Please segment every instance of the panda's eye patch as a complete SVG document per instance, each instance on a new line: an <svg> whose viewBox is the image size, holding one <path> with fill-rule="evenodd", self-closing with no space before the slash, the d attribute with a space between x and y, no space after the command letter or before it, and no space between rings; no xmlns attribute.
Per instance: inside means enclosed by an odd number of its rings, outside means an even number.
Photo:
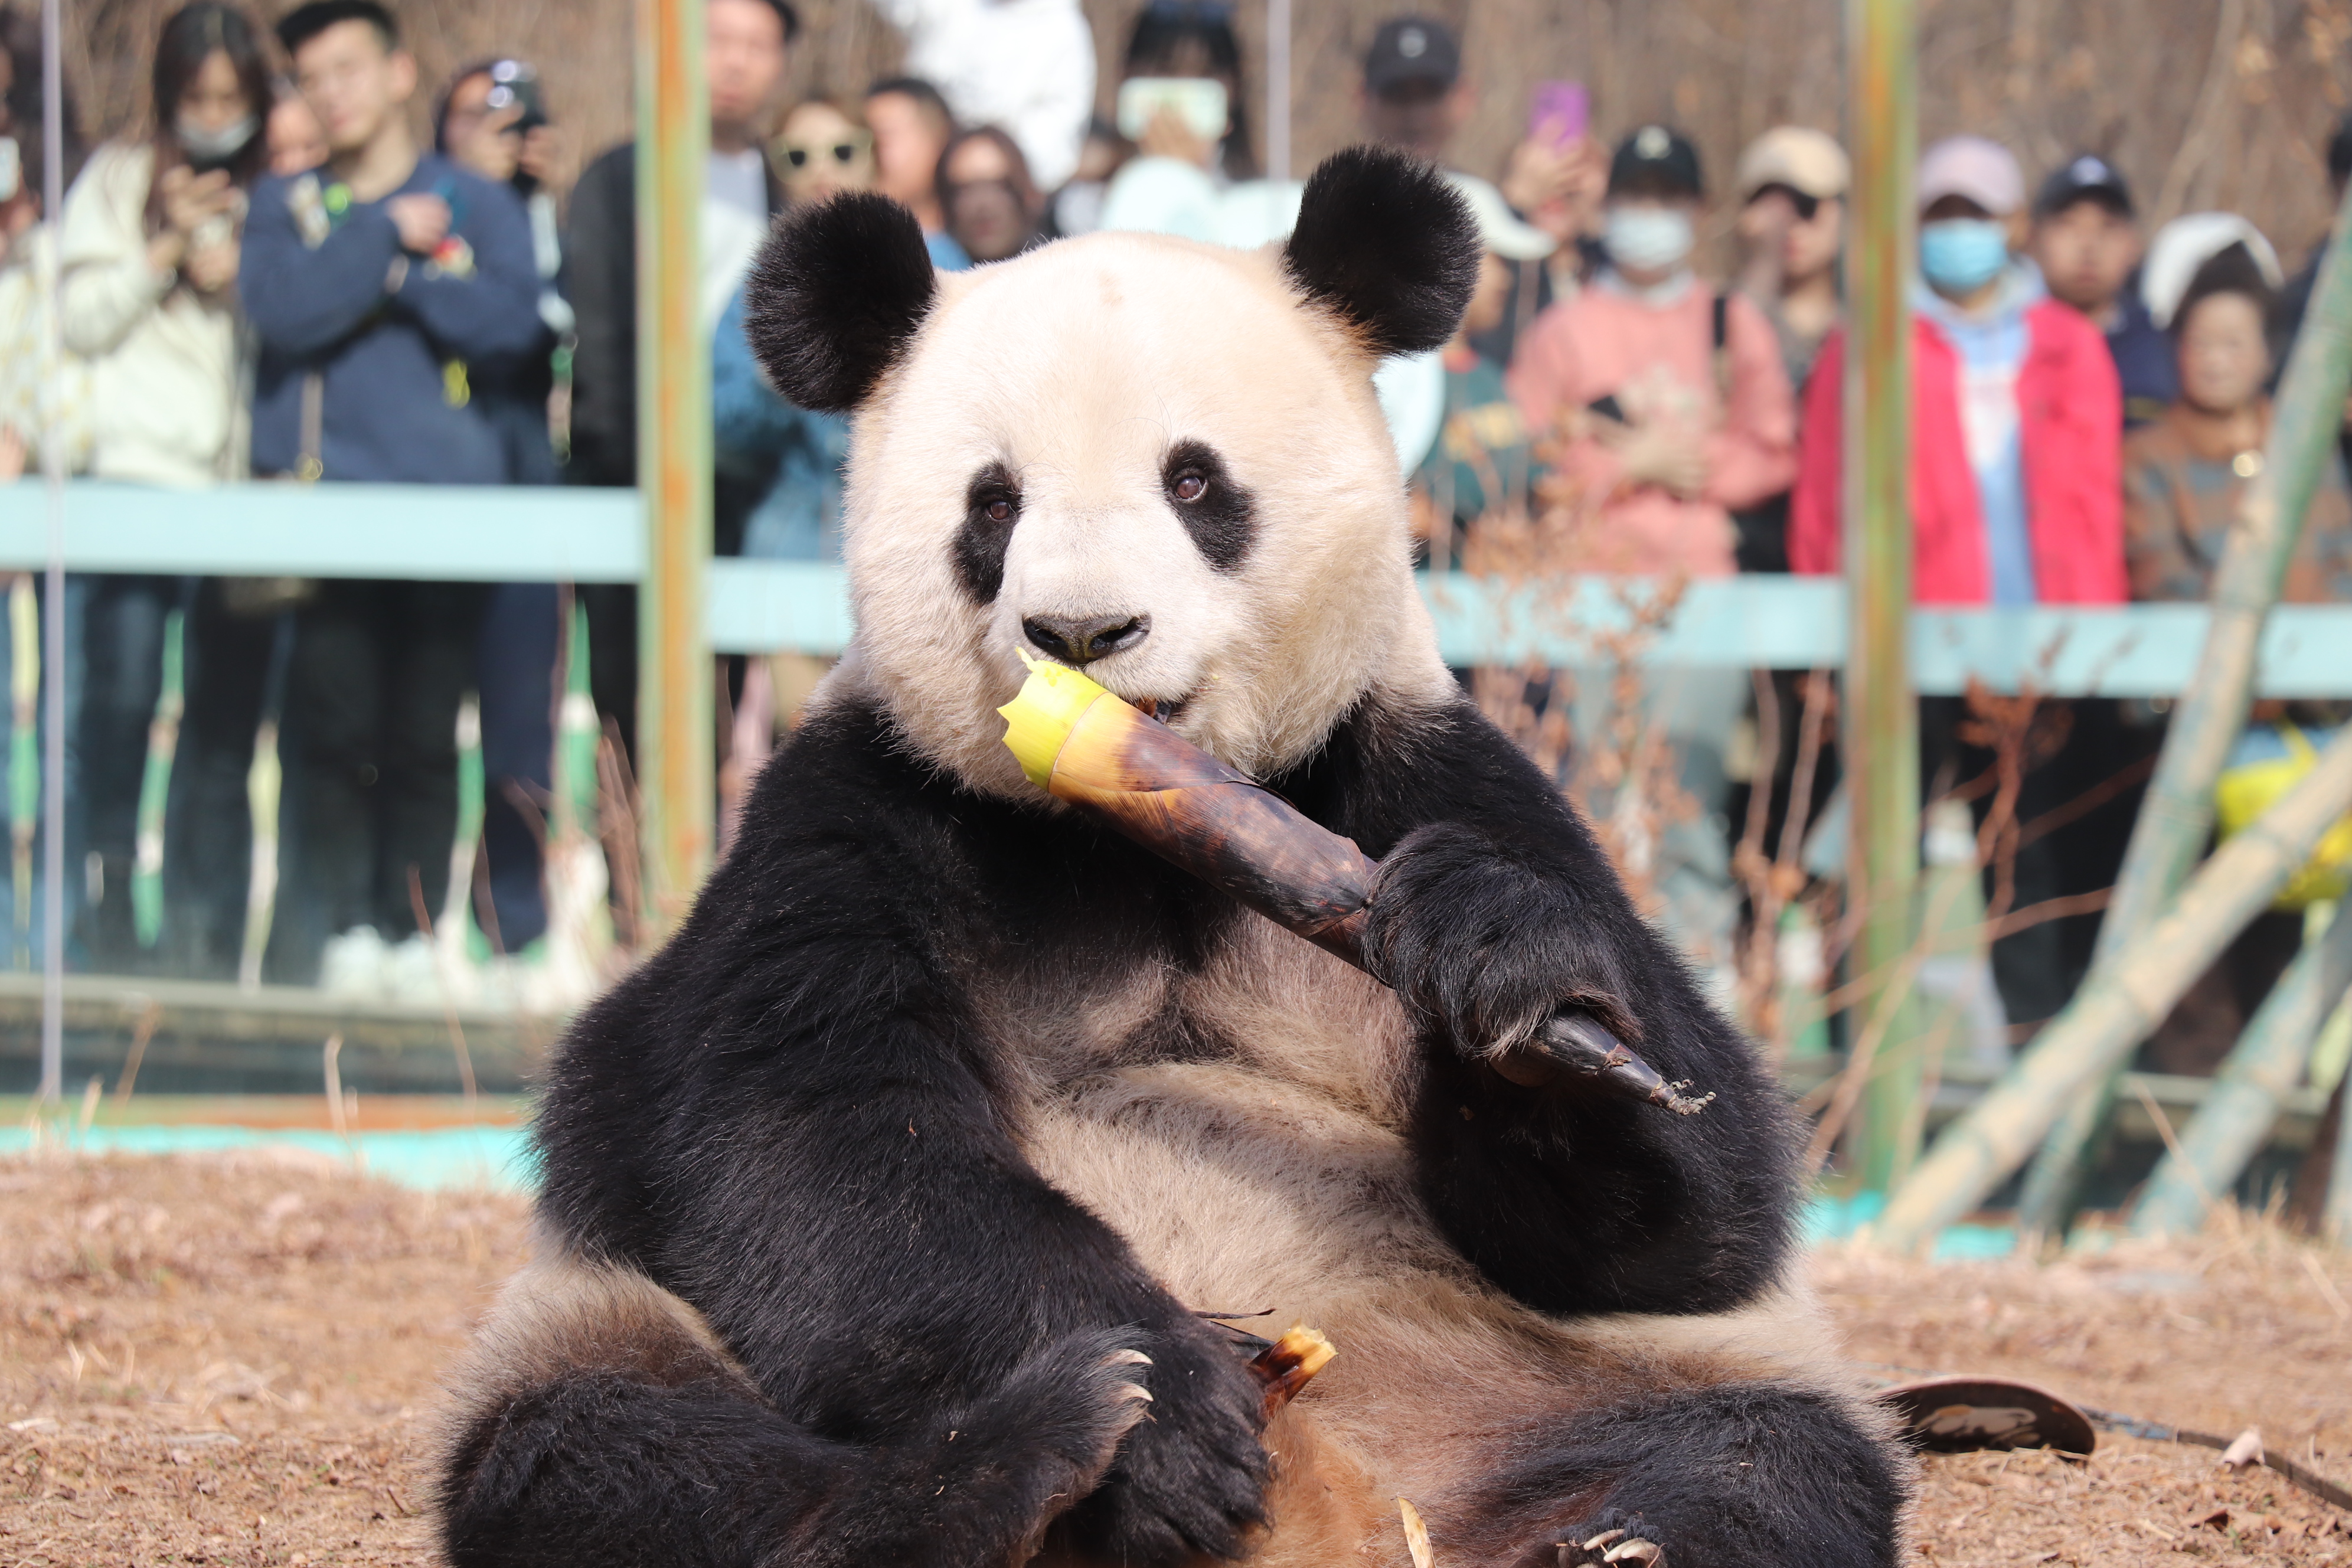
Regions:
<svg viewBox="0 0 2352 1568"><path fill-rule="evenodd" d="M1001 589L1006 552L1022 507L1018 479L1004 464L996 461L982 468L968 484L965 518L951 543L952 563L961 586L978 604L992 604Z"/></svg>
<svg viewBox="0 0 2352 1568"><path fill-rule="evenodd" d="M1219 455L1203 442L1187 439L1173 446L1163 458L1161 475L1163 489L1202 556L1218 571L1237 569L1253 545L1255 531L1254 497L1234 480Z"/></svg>

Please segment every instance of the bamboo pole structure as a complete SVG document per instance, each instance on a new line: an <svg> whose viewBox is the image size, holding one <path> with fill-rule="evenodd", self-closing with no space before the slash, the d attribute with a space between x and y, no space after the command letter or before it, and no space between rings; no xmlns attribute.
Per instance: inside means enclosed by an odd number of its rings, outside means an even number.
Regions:
<svg viewBox="0 0 2352 1568"><path fill-rule="evenodd" d="M2209 629L2195 677L2177 706L2102 926L2091 972L2095 978L2153 921L2202 854L2211 825L2213 787L2247 719L2259 644L2268 613L2276 601L2314 493L2336 448L2352 361L2352 195L2339 212L2302 328L2285 369L2262 468L2247 486L2212 588ZM2075 1093L2033 1163L2020 1205L2020 1227L2038 1234L2063 1234L2071 1222L2085 1162L2112 1103L2116 1079L2111 1072Z"/></svg>
<svg viewBox="0 0 2352 1568"><path fill-rule="evenodd" d="M2124 1061L2232 939L2305 862L2320 838L2352 805L2352 727L2346 728L2321 755L2315 767L2252 826L2230 839L2197 871L2167 910L2104 971L2087 980L2072 1003L1985 1097L1947 1129L1915 1171L1895 1192L1870 1233L1874 1244L1897 1252L1916 1252L1983 1201L2032 1152L2072 1097Z"/></svg>
<svg viewBox="0 0 2352 1568"><path fill-rule="evenodd" d="M2320 1234L2339 1247L2352 1247L2352 1136L2339 1121L2329 1185L2323 1211ZM2346 1086L2338 1084L2339 1104L2343 1101ZM2339 1109L2339 1117L2347 1114Z"/></svg>
<svg viewBox="0 0 2352 1568"><path fill-rule="evenodd" d="M47 550L43 614L44 722L42 731L43 937L42 949L43 1000L38 1100L52 1105L61 1099L63 1045L64 876L66 711L65 450L59 421L64 359L59 294L61 257L58 246L64 193L63 163L62 0L42 0L43 216L47 231L36 257L44 292L43 348L47 374L53 380L41 399L42 466L46 489Z"/></svg>
<svg viewBox="0 0 2352 1568"><path fill-rule="evenodd" d="M2193 1233L2201 1226L2210 1205L2225 1196L2268 1136L2284 1098L2302 1078L2315 1038L2352 981L2352 914L2339 910L2322 939L2308 942L2261 1006L2216 1076L2211 1089L2161 1162L2132 1214L2131 1234L2145 1237Z"/></svg>
<svg viewBox="0 0 2352 1568"><path fill-rule="evenodd" d="M1910 455L1912 410L1910 289L1915 266L1916 0L1848 0L1849 59L1855 238L1849 258L1850 330L1845 364L1844 555L1850 595L1850 641L1840 733L1852 797L1850 895L1865 912L1853 955L1857 973L1896 976L1912 945L1919 837L1917 716L1908 668L1908 632L1913 584ZM1848 1017L1863 1021L1896 1008L1880 1035L1882 1065L1864 1089L1850 1143L1853 1169L1864 1190L1887 1191L1916 1158L1923 1064L1910 1046L1910 1007L1883 986L1857 998Z"/></svg>
<svg viewBox="0 0 2352 1568"><path fill-rule="evenodd" d="M711 468L709 342L699 325L701 214L709 149L709 100L704 70L704 0L638 0L638 135L635 163L638 262L637 286L639 473L647 538L646 574L637 596L640 647L636 773L642 787L648 911L657 933L680 918L710 863L715 827L712 661L704 641L706 584L711 544Z"/></svg>

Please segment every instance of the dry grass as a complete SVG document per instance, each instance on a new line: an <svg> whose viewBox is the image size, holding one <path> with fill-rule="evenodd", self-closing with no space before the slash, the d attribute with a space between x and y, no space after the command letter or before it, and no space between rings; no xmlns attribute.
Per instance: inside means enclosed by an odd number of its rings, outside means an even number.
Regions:
<svg viewBox="0 0 2352 1568"><path fill-rule="evenodd" d="M513 1198L420 1194L352 1177L329 1163L215 1158L0 1163L0 1566L174 1563L428 1563L420 1457L437 1392L435 1377L521 1247L522 1206ZM2248 1226L2186 1247L2124 1248L2089 1263L1920 1266L1835 1250L1816 1258L1813 1274L1857 1356L1874 1363L2020 1374L2095 1406L2228 1433L2258 1422L2273 1445L2339 1479L2352 1479L2352 1333L2339 1299L2352 1292L2352 1258L2315 1253L2276 1230ZM1916 1564L2147 1563L2179 1554L2217 1563L2322 1564L2352 1562L2352 1518L2289 1489L2270 1471L2220 1471L2208 1450L2113 1438L2086 1464L2032 1453L1929 1459L1915 1538Z"/></svg>

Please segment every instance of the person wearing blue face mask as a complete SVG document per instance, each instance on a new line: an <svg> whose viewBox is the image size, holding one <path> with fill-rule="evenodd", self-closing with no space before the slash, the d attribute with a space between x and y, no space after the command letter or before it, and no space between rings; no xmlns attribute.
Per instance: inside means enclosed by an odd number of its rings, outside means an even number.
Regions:
<svg viewBox="0 0 2352 1568"><path fill-rule="evenodd" d="M1913 292L1915 597L1923 604L2120 603L2125 599L2120 496L2121 391L2105 338L2081 312L2050 298L2032 262L2016 254L2026 236L2024 182L2013 156L1982 137L1954 137L1929 147L1919 164L1919 280ZM1801 465L1790 534L1794 570L1832 574L1839 569L1843 488L1843 332L1831 338L1808 390Z"/></svg>
<svg viewBox="0 0 2352 1568"><path fill-rule="evenodd" d="M1929 147L1918 166L1919 276L1913 296L1911 481L1916 601L1934 605L2119 604L2127 597L2122 526L2120 383L2105 335L2080 310L2051 298L2033 262L2016 254L2027 237L2023 176L2008 151L1982 138L1956 137ZM1793 571L1837 573L1842 546L1843 333L1827 342L1808 389L1801 464L1789 537ZM2086 965L2095 924L2089 918L2035 925L1995 942L1990 963L2010 1024L2029 1031L2063 1007ZM2066 742L2028 773L2013 805L2019 821L2033 821L2106 782L2122 765L2100 712L2077 705L2063 722ZM2101 834L2047 834L2022 846L2010 866L2011 898L2017 908L2109 885L2115 864ZM1921 701L1922 776L1940 790L1983 776L1997 759L1963 741L1965 710L1957 698ZM1988 790L1974 802L1980 816L1991 799Z"/></svg>

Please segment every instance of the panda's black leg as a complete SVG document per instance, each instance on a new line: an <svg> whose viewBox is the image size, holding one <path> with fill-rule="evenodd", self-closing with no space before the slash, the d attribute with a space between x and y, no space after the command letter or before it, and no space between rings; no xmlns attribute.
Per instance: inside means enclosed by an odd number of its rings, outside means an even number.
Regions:
<svg viewBox="0 0 2352 1568"><path fill-rule="evenodd" d="M1031 1556L1047 1526L1099 1481L1120 1440L1148 1407L1143 1358L1099 1333L1075 1336L1030 1359L988 1398L963 1411L942 1411L937 1431L883 1450L827 1441L776 1412L731 1374L667 1384L607 1369L565 1373L475 1414L454 1446L441 1489L443 1542L452 1568L629 1568L651 1563L700 1568L1013 1568Z"/></svg>
<svg viewBox="0 0 2352 1568"><path fill-rule="evenodd" d="M1496 1531L1481 1559L1528 1568L1578 1568L1604 1562L1617 1568L1885 1568L1897 1559L1898 1524L1907 1484L1890 1451L1837 1401L1818 1392L1750 1382L1641 1395L1611 1408L1578 1415L1549 1435L1532 1435L1460 1515Z"/></svg>

